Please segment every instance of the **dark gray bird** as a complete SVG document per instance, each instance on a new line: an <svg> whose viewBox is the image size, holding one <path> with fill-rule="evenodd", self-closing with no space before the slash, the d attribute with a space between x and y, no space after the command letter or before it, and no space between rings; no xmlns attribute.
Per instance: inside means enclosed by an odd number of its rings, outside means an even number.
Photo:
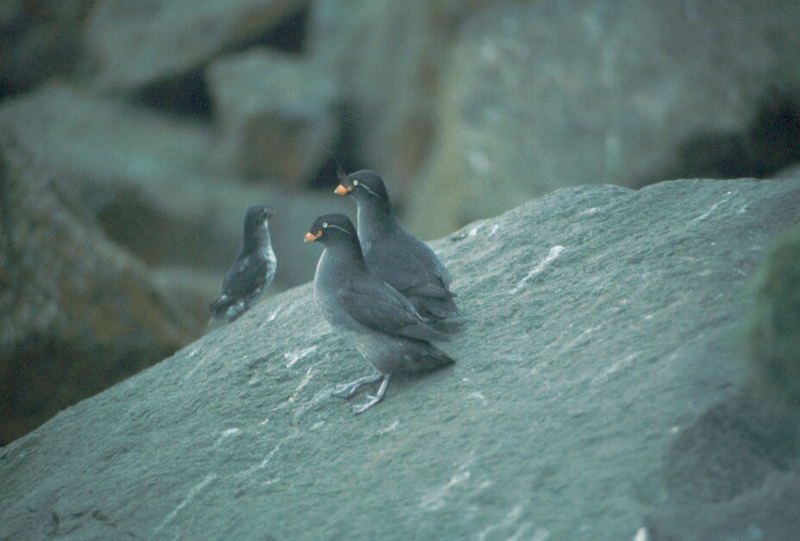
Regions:
<svg viewBox="0 0 800 541"><path fill-rule="evenodd" d="M442 330L456 330L458 326L437 326L441 321L458 314L458 309L453 300L454 294L449 289L451 278L444 266L430 247L405 230L392 215L389 198L383 181L378 174L370 170L363 170L347 175L339 169L338 175L340 183L334 192L340 195L350 194L355 199L357 206L357 230L367 264L379 277L394 287L409 299L421 315Z"/></svg>
<svg viewBox="0 0 800 541"><path fill-rule="evenodd" d="M376 367L381 374L366 377L335 387L333 395L350 398L364 385L381 382L377 394L369 396L365 403L354 406L354 413L360 413L379 402L383 397L392 374L432 370L455 362L447 354L432 345L430 341L447 341L449 337L426 323L407 298L393 287L379 278L369 269L363 256L356 230L348 217L342 214L328 214L318 217L304 237L306 242L321 241L325 247L317 266L314 281L315 299L324 317L334 330Z"/></svg>
<svg viewBox="0 0 800 541"><path fill-rule="evenodd" d="M244 221L244 235L243 244L236 260L224 279L221 295L210 306L212 317L209 324L220 322L231 322L251 307L273 280L278 265L271 243L268 222L274 215L273 211L262 205L256 205L247 209Z"/></svg>

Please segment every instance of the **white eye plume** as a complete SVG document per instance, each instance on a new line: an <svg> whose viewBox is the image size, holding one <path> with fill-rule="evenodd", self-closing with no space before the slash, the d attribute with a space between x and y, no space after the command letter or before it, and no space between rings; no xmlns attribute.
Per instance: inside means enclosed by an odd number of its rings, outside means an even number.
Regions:
<svg viewBox="0 0 800 541"><path fill-rule="evenodd" d="M352 182L353 186L358 186L359 183L358 180L353 180Z"/></svg>
<svg viewBox="0 0 800 541"><path fill-rule="evenodd" d="M328 223L327 222L323 222L322 226L323 228L327 228L328 227Z"/></svg>

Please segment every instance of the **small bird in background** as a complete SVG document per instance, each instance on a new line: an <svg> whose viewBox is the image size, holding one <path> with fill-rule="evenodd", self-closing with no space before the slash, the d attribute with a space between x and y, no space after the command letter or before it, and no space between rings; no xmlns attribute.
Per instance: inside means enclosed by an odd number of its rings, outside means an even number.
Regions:
<svg viewBox="0 0 800 541"><path fill-rule="evenodd" d="M221 322L231 322L250 308L272 282L277 268L277 261L271 243L268 222L274 215L273 211L262 205L254 205L247 209L244 221L244 233L243 244L237 258L225 277L220 296L209 306L212 315L209 325Z"/></svg>
<svg viewBox="0 0 800 541"><path fill-rule="evenodd" d="M336 332L376 367L380 374L369 376L335 387L333 395L349 399L364 385L381 382L377 393L369 396L367 401L352 408L355 413L362 413L382 400L393 374L433 370L454 362L447 354L430 343L432 341L447 341L449 337L431 326L423 319L408 299L393 287L375 275L367 266L355 228L349 218L342 214L327 214L317 218L304 238L306 242L320 241L325 247L317 265L314 281L315 300L324 318Z"/></svg>
<svg viewBox="0 0 800 541"><path fill-rule="evenodd" d="M339 168L337 174L340 183L334 193L341 195L351 195L355 200L357 207L357 230L366 262L377 276L390 284L408 298L420 314L438 329L449 332L459 330L461 322L452 319L448 322L443 321L457 315L459 311L453 299L456 295L448 289L452 279L444 266L430 247L405 230L392 215L390 201L382 178L375 171L363 170L347 175Z"/></svg>

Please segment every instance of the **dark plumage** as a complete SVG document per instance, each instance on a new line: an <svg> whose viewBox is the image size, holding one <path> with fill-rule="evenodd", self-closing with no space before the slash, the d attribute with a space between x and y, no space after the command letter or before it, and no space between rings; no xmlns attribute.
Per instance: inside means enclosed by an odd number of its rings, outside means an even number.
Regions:
<svg viewBox="0 0 800 541"><path fill-rule="evenodd" d="M454 362L447 354L432 345L430 341L448 340L448 336L430 326L420 315L405 296L371 272L364 259L356 231L348 217L342 214L329 214L318 217L305 237L306 242L322 241L324 249L318 263L314 280L315 298L323 316L333 329L377 368L381 374L364 378L336 387L333 394L347 398L353 396L362 385L382 381L378 392L363 404L354 406L354 411L359 414L383 399L391 374L431 370Z"/></svg>
<svg viewBox="0 0 800 541"><path fill-rule="evenodd" d="M358 234L367 264L381 278L405 295L423 317L438 325L441 321L457 314L458 310L453 300L454 294L449 289L451 278L444 266L430 247L405 230L396 220L392 214L388 195L382 178L375 171L364 170L347 175L340 171L339 176L340 183L335 192L340 195L349 194L355 199L357 206L357 222Z"/></svg>
<svg viewBox="0 0 800 541"><path fill-rule="evenodd" d="M210 306L212 317L210 323L233 321L251 307L273 280L277 266L277 262L271 244L268 223L274 212L262 205L255 205L248 209L245 216L243 244L237 258L224 279L221 295Z"/></svg>

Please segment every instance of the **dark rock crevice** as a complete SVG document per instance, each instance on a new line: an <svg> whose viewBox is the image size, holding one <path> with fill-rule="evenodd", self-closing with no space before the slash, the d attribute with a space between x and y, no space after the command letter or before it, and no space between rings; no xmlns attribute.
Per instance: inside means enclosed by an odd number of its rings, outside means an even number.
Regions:
<svg viewBox="0 0 800 541"><path fill-rule="evenodd" d="M153 108L172 115L191 117L206 121L212 120L212 101L204 74L214 58L189 72L173 78L152 83L136 91L133 97L134 102ZM289 15L260 35L225 49L219 54L228 54L246 51L255 47L263 46L289 54L300 55L304 51L307 29L308 9L303 9Z"/></svg>
<svg viewBox="0 0 800 541"><path fill-rule="evenodd" d="M206 66L201 67L177 78L151 84L137 91L132 100L136 103L147 106L168 114L179 116L191 117L206 121L210 120L212 115L211 100L203 73Z"/></svg>
<svg viewBox="0 0 800 541"><path fill-rule="evenodd" d="M713 178L768 178L784 168L800 162L800 102L797 98L800 92L772 89L762 98L750 123L740 133L722 132L697 135L679 146L677 159L678 167L667 176Z"/></svg>

